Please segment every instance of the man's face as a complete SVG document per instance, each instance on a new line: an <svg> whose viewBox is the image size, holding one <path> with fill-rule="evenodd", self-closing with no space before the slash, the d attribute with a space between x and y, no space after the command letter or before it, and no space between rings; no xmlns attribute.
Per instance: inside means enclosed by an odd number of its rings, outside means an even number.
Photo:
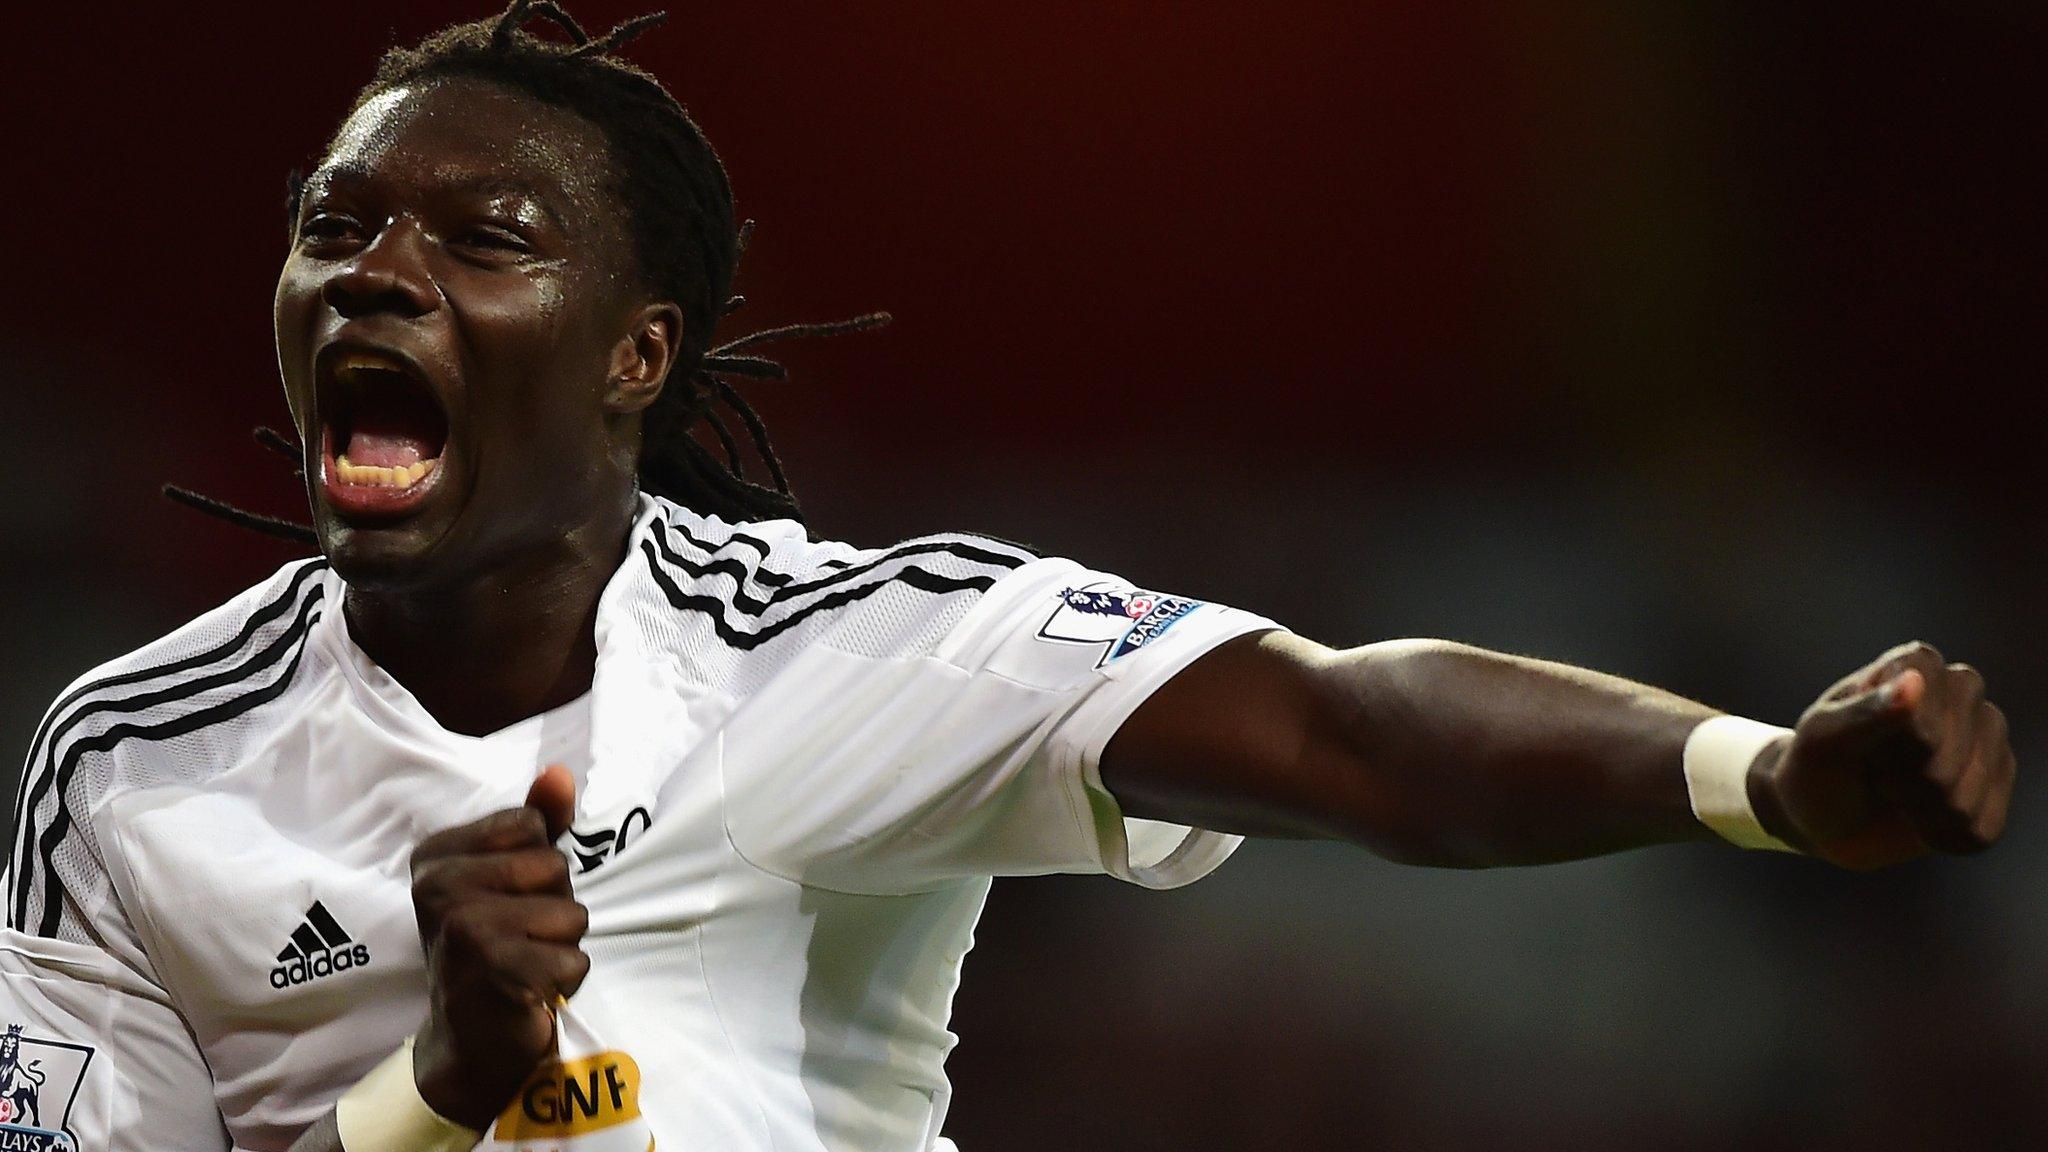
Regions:
<svg viewBox="0 0 2048 1152"><path fill-rule="evenodd" d="M305 187L294 244L276 287L274 321L281 376L306 455L309 490L322 548L345 578L357 587L428 587L458 583L545 549L594 516L618 484L619 416L605 399L613 356L637 302L625 219L606 183L611 161L600 130L575 115L484 80L446 79L381 93L349 118Z"/></svg>

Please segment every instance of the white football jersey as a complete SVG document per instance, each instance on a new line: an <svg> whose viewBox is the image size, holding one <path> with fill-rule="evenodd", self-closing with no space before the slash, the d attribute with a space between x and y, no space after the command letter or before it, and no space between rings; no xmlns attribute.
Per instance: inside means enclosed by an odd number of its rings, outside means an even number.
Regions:
<svg viewBox="0 0 2048 1152"><path fill-rule="evenodd" d="M595 685L583 700L480 739L446 731L349 639L339 578L319 560L298 563L161 641L93 672L60 698L36 734L16 809L0 980L0 1148L43 1151L282 1149L424 1021L428 986L409 893L409 853L426 834L520 803L541 765L565 763L578 779L575 823L562 842L590 918L591 975L563 1015L561 1061L537 1075L498 1120L486 1148L914 1151L942 1146L951 997L992 875L1099 872L1152 888L1186 884L1220 864L1236 837L1124 818L1096 772L1100 752L1125 718L1160 684L1221 641L1275 625L1241 611L1136 589L1115 577L984 537L936 536L875 552L811 539L792 521L734 525L644 497L628 556L598 604Z"/></svg>

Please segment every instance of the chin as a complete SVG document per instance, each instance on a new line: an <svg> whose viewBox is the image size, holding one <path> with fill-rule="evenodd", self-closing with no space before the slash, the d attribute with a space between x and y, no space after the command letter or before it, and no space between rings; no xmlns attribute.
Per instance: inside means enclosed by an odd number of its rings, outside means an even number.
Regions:
<svg viewBox="0 0 2048 1152"><path fill-rule="evenodd" d="M442 574L438 563L442 534L417 524L353 525L331 514L320 518L320 548L337 574L353 589L392 591L433 586Z"/></svg>

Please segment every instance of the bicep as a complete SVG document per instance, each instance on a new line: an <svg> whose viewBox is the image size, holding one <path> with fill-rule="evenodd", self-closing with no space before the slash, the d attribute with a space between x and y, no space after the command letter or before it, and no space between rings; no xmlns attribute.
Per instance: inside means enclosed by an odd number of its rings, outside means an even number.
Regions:
<svg viewBox="0 0 2048 1152"><path fill-rule="evenodd" d="M87 945L22 935L10 930L0 934L0 1023L7 1027L0 1054L0 1122L49 1134L62 1134L70 1147L136 1152L170 1147L193 1150L226 1149L231 1146L215 1104L211 1076L188 1028L167 999L99 949Z"/></svg>
<svg viewBox="0 0 2048 1152"><path fill-rule="evenodd" d="M1348 837L1343 816L1371 798L1358 793L1370 786L1356 761L1347 729L1356 707L1331 669L1339 653L1293 634L1275 630L1236 637L1195 660L1152 693L1119 728L1104 750L1100 767L1102 783L1128 815L1241 834L1277 837Z"/></svg>

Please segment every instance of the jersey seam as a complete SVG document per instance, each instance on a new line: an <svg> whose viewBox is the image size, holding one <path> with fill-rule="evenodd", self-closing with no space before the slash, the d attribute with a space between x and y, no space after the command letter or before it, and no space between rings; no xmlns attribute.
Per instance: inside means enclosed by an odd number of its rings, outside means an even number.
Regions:
<svg viewBox="0 0 2048 1152"><path fill-rule="evenodd" d="M722 1040L734 1059L745 1064L745 1081L760 1124L771 1149L777 1145L774 1128L769 1119L767 1106L757 1080L754 1064L746 1059L725 1020L705 946L705 940L712 924L717 923L723 892L733 859L753 867L732 839L726 815L723 736L721 732L719 751L718 821L721 833L731 854L720 865L712 883L710 905L694 936L698 966L704 982L706 999Z"/></svg>
<svg viewBox="0 0 2048 1152"><path fill-rule="evenodd" d="M141 894L129 865L125 835L118 822L109 822L102 837L113 844L115 853L101 852L101 865L107 872L107 900L113 902L122 915L136 931L138 945L151 970L148 974L137 973L163 994L167 1005L191 1033L190 1017L182 998L157 967L156 956L161 952L162 930L146 903L131 910L121 898L119 887L114 883L113 870L118 867L129 889ZM110 809L116 800L136 790L132 788L117 788L103 796L92 814L96 824L101 813Z"/></svg>
<svg viewBox="0 0 2048 1152"><path fill-rule="evenodd" d="M155 955L160 949L162 929L145 903L130 913L124 902L121 906L123 914L137 930L138 942L151 969L147 982L163 994L165 1005L177 1019L206 1073L212 1093L211 1102L224 1134L234 1143L226 1114L220 1107L219 1088L210 1057L198 1036L184 999L156 966ZM107 828L117 849L115 865L123 873L129 887L139 893L132 870L129 866L124 833L116 822ZM110 869L108 886L110 895L118 898L119 892L113 881ZM124 789L106 798L105 806L110 806L116 796L135 789Z"/></svg>
<svg viewBox="0 0 2048 1152"><path fill-rule="evenodd" d="M1065 705L1042 722L1049 727L1044 741L1049 747L1051 768L1060 779L1060 792L1067 808L1071 826L1080 836L1079 846L1100 860L1102 846L1087 798L1087 782L1082 764L1085 746L1062 738L1065 724L1096 693L1114 682L1098 669L1092 670L1094 677L1059 690L1033 684L985 666L979 674L997 678L1031 691L1070 698Z"/></svg>

